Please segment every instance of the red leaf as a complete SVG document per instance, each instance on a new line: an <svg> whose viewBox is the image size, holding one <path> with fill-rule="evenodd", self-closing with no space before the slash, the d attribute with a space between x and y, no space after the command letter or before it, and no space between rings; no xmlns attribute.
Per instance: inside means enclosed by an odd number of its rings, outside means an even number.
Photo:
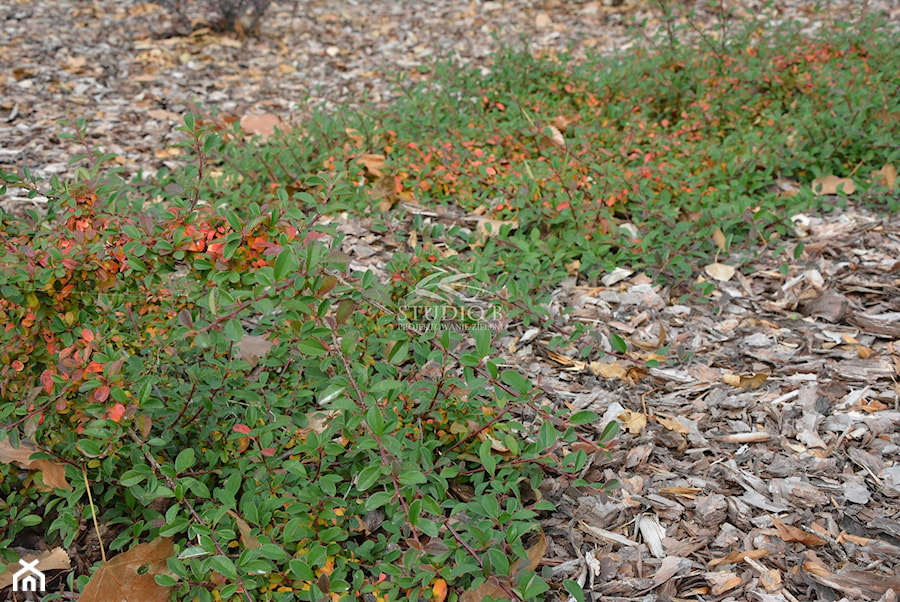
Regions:
<svg viewBox="0 0 900 602"><path fill-rule="evenodd" d="M116 403L113 407L107 409L107 413L110 419L117 423L121 421L125 413L126 409L124 405L120 403Z"/></svg>
<svg viewBox="0 0 900 602"><path fill-rule="evenodd" d="M42 384L45 393L50 393L53 388L53 380L52 382L53 371L50 369L45 369L40 376L40 380Z"/></svg>
<svg viewBox="0 0 900 602"><path fill-rule="evenodd" d="M110 392L109 386L103 385L96 389L93 395L94 400L101 403L108 399ZM121 405L120 403L116 405Z"/></svg>
<svg viewBox="0 0 900 602"><path fill-rule="evenodd" d="M250 433L252 429L248 426L243 424L239 424L232 427L235 432L241 433L246 435Z"/></svg>
<svg viewBox="0 0 900 602"><path fill-rule="evenodd" d="M261 450L262 455L266 457L270 457L274 456L276 450L273 448L265 448Z"/></svg>
<svg viewBox="0 0 900 602"><path fill-rule="evenodd" d="M84 328L81 332L81 338L88 342L92 342L94 339L94 333L90 330L86 328Z"/></svg>

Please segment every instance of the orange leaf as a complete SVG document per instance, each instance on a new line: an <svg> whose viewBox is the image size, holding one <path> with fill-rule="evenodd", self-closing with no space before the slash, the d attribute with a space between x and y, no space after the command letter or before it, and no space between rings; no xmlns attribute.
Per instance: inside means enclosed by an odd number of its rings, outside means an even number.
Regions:
<svg viewBox="0 0 900 602"><path fill-rule="evenodd" d="M107 409L107 413L110 419L117 423L121 421L125 413L126 409L124 405L120 403L116 403L113 407ZM108 393L108 386L107 388L107 395Z"/></svg>
<svg viewBox="0 0 900 602"><path fill-rule="evenodd" d="M447 582L443 579L437 579L434 583L432 589L433 599L437 602L443 602L446 598L448 593L448 589Z"/></svg>

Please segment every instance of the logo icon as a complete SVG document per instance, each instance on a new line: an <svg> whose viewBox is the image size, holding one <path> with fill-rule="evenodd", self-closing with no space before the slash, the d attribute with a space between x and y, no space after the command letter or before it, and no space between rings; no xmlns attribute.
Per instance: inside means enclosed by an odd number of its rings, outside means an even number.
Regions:
<svg viewBox="0 0 900 602"><path fill-rule="evenodd" d="M474 274L466 273L452 274L439 268L437 272L420 280L401 305L401 327L414 330L500 330L503 324L500 309L484 299L494 296L490 291L461 281L471 278Z"/></svg>
<svg viewBox="0 0 900 602"><path fill-rule="evenodd" d="M37 559L27 563L24 559L19 559L19 563L24 567L13 575L12 592L41 592L45 591L45 575L40 571L35 568L39 561Z"/></svg>

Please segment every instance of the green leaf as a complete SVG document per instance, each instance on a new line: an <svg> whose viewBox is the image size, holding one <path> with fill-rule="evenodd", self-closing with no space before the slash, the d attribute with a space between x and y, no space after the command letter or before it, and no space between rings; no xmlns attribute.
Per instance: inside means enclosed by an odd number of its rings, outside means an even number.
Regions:
<svg viewBox="0 0 900 602"><path fill-rule="evenodd" d="M227 321L224 326L224 333L229 340L235 342L240 342L244 336L244 331L240 321L236 319L232 319Z"/></svg>
<svg viewBox="0 0 900 602"><path fill-rule="evenodd" d="M238 577L236 568L233 562L230 558L223 556L214 556L209 559L211 569L230 579L235 579Z"/></svg>
<svg viewBox="0 0 900 602"><path fill-rule="evenodd" d="M583 588L576 582L570 579L563 580L564 587L571 597L575 599L578 602L585 602L585 597Z"/></svg>
<svg viewBox="0 0 900 602"><path fill-rule="evenodd" d="M393 346L392 346L388 355L388 361L395 365L400 365L405 361L408 355L409 345L405 340L400 342L395 342Z"/></svg>
<svg viewBox="0 0 900 602"><path fill-rule="evenodd" d="M93 458L101 456L103 452L100 445L97 441L84 439L77 442L77 446L85 456Z"/></svg>
<svg viewBox="0 0 900 602"><path fill-rule="evenodd" d="M299 262L294 253L291 249L284 249L276 258L274 269L274 275L276 282L282 279L287 275L296 272L299 267Z"/></svg>
<svg viewBox="0 0 900 602"><path fill-rule="evenodd" d="M571 416L569 420L572 425L578 425L590 423L596 421L598 417L597 413L587 410L583 410L575 413Z"/></svg>
<svg viewBox="0 0 900 602"><path fill-rule="evenodd" d="M145 480L147 476L135 470L128 470L121 475L119 479L119 485L123 487L132 487Z"/></svg>
<svg viewBox="0 0 900 602"><path fill-rule="evenodd" d="M33 514L29 514L18 518L15 521L16 525L22 527L28 527L37 525L42 522L42 518L38 515Z"/></svg>
<svg viewBox="0 0 900 602"><path fill-rule="evenodd" d="M619 424L617 420L612 420L605 426L600 436L599 443L606 443L610 441L615 437L619 430Z"/></svg>
<svg viewBox="0 0 900 602"><path fill-rule="evenodd" d="M491 454L491 445L490 441L484 440L479 447L478 455L481 462L488 474L493 477L496 469L497 459Z"/></svg>
<svg viewBox="0 0 900 602"><path fill-rule="evenodd" d="M414 470L409 470L403 469L398 478L401 484L406 485L414 485L426 483L427 479L422 472Z"/></svg>
<svg viewBox="0 0 900 602"><path fill-rule="evenodd" d="M373 406L366 411L366 423L372 431L374 435L379 436L383 435L385 430L385 423L380 408Z"/></svg>
<svg viewBox="0 0 900 602"><path fill-rule="evenodd" d="M619 353L623 354L627 352L627 345L625 341L621 336L616 333L610 333L609 337L609 341L611 346L613 350Z"/></svg>
<svg viewBox="0 0 900 602"><path fill-rule="evenodd" d="M161 586L166 587L172 587L177 585L178 581L170 575L164 574L157 574L154 578L156 583Z"/></svg>
<svg viewBox="0 0 900 602"><path fill-rule="evenodd" d="M375 463L368 466L359 472L357 479L357 487L360 491L364 491L376 483L382 476L382 464L380 460Z"/></svg>
<svg viewBox="0 0 900 602"><path fill-rule="evenodd" d="M500 373L500 377L502 381L514 389L517 393L526 393L532 389L532 384L516 370L505 370Z"/></svg>
<svg viewBox="0 0 900 602"><path fill-rule="evenodd" d="M315 339L306 339L298 342L298 350L304 354L316 357L328 354L328 352L322 344L322 343Z"/></svg>
<svg viewBox="0 0 900 602"><path fill-rule="evenodd" d="M394 492L379 492L371 495L365 502L365 509L368 511L373 511L391 502L394 496Z"/></svg>
<svg viewBox="0 0 900 602"><path fill-rule="evenodd" d="M525 571L518 577L518 582L521 589L523 598L527 600L539 599L543 593L550 589L549 585L539 576L533 571Z"/></svg>
<svg viewBox="0 0 900 602"><path fill-rule="evenodd" d="M491 352L491 337L492 333L489 329L483 328L477 328L472 331L472 335L475 342L477 356L484 358Z"/></svg>

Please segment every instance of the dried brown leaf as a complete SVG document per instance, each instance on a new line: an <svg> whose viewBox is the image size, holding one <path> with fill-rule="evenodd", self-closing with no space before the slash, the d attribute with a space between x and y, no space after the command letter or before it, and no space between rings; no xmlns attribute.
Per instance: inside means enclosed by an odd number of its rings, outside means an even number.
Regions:
<svg viewBox="0 0 900 602"><path fill-rule="evenodd" d="M13 447L8 440L0 441L0 464L15 464L24 469L42 472L43 483L52 488L59 488L70 491L71 486L67 481L65 475L65 465L48 459L30 460L31 455L38 450L34 445L23 440L17 448Z"/></svg>
<svg viewBox="0 0 900 602"><path fill-rule="evenodd" d="M796 527L787 524L774 517L769 516L778 531L779 537L786 542L797 542L809 546L820 546L826 544L825 540L813 534Z"/></svg>
<svg viewBox="0 0 900 602"><path fill-rule="evenodd" d="M853 194L856 190L855 184L851 178L842 178L832 175L828 175L823 177L817 178L812 182L812 188L815 195L833 195L842 192L845 194Z"/></svg>
<svg viewBox="0 0 900 602"><path fill-rule="evenodd" d="M733 564L743 561L745 557L756 559L762 558L770 553L768 550L762 549L753 549L755 550L743 551L734 551L723 557L714 559L708 563L710 567Z"/></svg>
<svg viewBox="0 0 900 602"><path fill-rule="evenodd" d="M728 281L734 276L736 269L732 266L716 262L704 267L705 273L712 278L719 281Z"/></svg>
<svg viewBox="0 0 900 602"><path fill-rule="evenodd" d="M384 155L367 153L362 155L359 159L360 163L362 163L368 173L372 176L379 178L384 175L382 171L386 158Z"/></svg>
<svg viewBox="0 0 900 602"><path fill-rule="evenodd" d="M273 342L269 341L265 336L255 335L244 335L238 345L239 353L242 360L246 361L255 367L256 363L272 348Z"/></svg>
<svg viewBox="0 0 900 602"><path fill-rule="evenodd" d="M56 570L67 570L71 568L69 556L63 548L58 547L39 554L32 554L23 556L20 558L26 562L30 563L37 559L38 562L36 568L42 572L46 572ZM13 575L19 571L23 566L18 563L14 562L8 564L5 569L0 575L0 591L13 583Z"/></svg>
<svg viewBox="0 0 900 602"><path fill-rule="evenodd" d="M606 362L598 362L594 361L589 363L589 368L594 375L610 379L615 378L623 379L627 373L627 369L620 362L616 361L608 363Z"/></svg>
<svg viewBox="0 0 900 602"><path fill-rule="evenodd" d="M768 374L764 373L757 373L751 376L744 376L732 374L724 374L722 377L722 381L734 387L744 389L755 389L762 385L768 378Z"/></svg>
<svg viewBox="0 0 900 602"><path fill-rule="evenodd" d="M898 170L891 164L887 162L881 169L873 171L872 174L878 184L887 188L892 188L895 186L898 176Z"/></svg>
<svg viewBox="0 0 900 602"><path fill-rule="evenodd" d="M282 121L277 115L271 114L246 114L240 118L240 128L252 136L261 136L264 140L274 134L275 128L282 126Z"/></svg>
<svg viewBox="0 0 900 602"><path fill-rule="evenodd" d="M645 414L626 409L626 410L619 414L617 418L622 424L624 429L633 434L640 433L647 424L647 417Z"/></svg>
<svg viewBox="0 0 900 602"><path fill-rule="evenodd" d="M96 571L80 597L80 602L168 602L174 588L161 586L156 583L155 575L170 574L165 561L174 555L174 545L170 538L157 538L151 542L142 544L114 557Z"/></svg>
<svg viewBox="0 0 900 602"><path fill-rule="evenodd" d="M657 415L653 417L658 423L668 430L678 433L687 434L689 431L688 427L686 426L676 418L671 419L663 417Z"/></svg>
<svg viewBox="0 0 900 602"><path fill-rule="evenodd" d="M251 535L252 529L250 525L239 515L231 510L226 511L231 517L235 519L240 535L241 542L246 549L253 549L258 548L262 545L257 538Z"/></svg>
<svg viewBox="0 0 900 602"><path fill-rule="evenodd" d="M713 240L716 246L719 250L724 252L726 249L726 245L727 241L725 236L721 228L717 227L713 229Z"/></svg>

